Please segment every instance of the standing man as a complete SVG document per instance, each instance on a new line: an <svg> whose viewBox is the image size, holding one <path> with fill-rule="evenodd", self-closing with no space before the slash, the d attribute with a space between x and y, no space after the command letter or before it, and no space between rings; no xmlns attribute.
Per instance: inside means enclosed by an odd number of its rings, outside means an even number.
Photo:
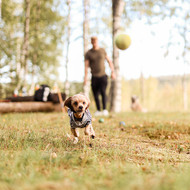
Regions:
<svg viewBox="0 0 190 190"><path fill-rule="evenodd" d="M87 82L88 72L88 67L89 69L90 67L92 76L91 81L91 85L95 101L97 109L96 113L95 111L95 116L99 116L101 115L108 116L109 113L108 112L106 108L106 94L107 80L107 76L105 72L105 61L106 59L108 63L111 70L111 78L114 79L115 79L115 75L114 68L113 64L111 60L107 55L105 50L104 49L99 47L98 42L98 38L96 37L91 37L91 41L92 47L90 50L89 49L85 55L85 71L84 84L85 86ZM99 99L99 94L101 95L102 99L103 110L101 113L101 109Z"/></svg>

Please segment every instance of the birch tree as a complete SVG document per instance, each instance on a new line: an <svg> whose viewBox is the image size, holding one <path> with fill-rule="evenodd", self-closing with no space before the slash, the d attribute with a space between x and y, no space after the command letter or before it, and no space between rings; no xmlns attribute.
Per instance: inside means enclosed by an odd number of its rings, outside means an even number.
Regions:
<svg viewBox="0 0 190 190"><path fill-rule="evenodd" d="M32 80L31 81L31 86L29 90L29 95L33 95L35 87L35 83L34 78L36 74L36 68L38 64L38 58L39 56L38 49L36 48L33 53L31 57L32 59L32 61L33 65L32 63L31 76ZM38 42L39 36L38 38L39 34L39 30L40 16L41 0L37 0L37 3L36 1L34 12L35 10L34 21L35 21L34 26L34 38L36 45L36 47Z"/></svg>
<svg viewBox="0 0 190 190"><path fill-rule="evenodd" d="M68 72L69 56L69 51L70 43L71 29L71 25L70 27L71 23L71 0L67 0L68 11L67 18L67 35L66 50L66 62L65 66L66 72L65 89L65 93L67 98L69 95L69 89L70 85L68 79Z"/></svg>
<svg viewBox="0 0 190 190"><path fill-rule="evenodd" d="M183 103L183 107L185 111L188 109L188 99L187 84L187 80L186 71L187 67L190 63L188 55L189 55L190 47L189 35L190 27L189 23L190 21L190 13L189 2L185 1L184 2L178 1L176 1L176 2L170 5L170 10L169 15L165 15L165 17L170 17L171 21L175 22L174 23L170 33L170 37L169 41L166 46L166 51L165 56L168 56L173 47L179 48L178 55L176 55L176 59L180 61L182 68L183 66L185 67L184 71L184 75L180 78L182 78L182 89Z"/></svg>
<svg viewBox="0 0 190 190"><path fill-rule="evenodd" d="M84 56L85 54L86 53L88 49L89 33L89 15L90 5L89 0L83 0L83 46ZM84 94L87 96L89 96L90 88L90 76L89 78L90 73L88 70L88 80L86 84L85 86L84 84Z"/></svg>
<svg viewBox="0 0 190 190"><path fill-rule="evenodd" d="M190 18L190 16L189 11L185 16L184 20L184 24L180 31L179 32L183 40L184 44L183 53L182 51L182 56L184 63L182 64L189 64L190 62L187 57L188 52L190 49L190 44L187 38L188 38L189 29L190 27L188 27ZM183 102L184 110L187 111L188 107L188 100L187 79L185 71L184 70L184 74L182 78L182 82L183 96Z"/></svg>
<svg viewBox="0 0 190 190"><path fill-rule="evenodd" d="M31 87L33 82L43 83L47 83L52 86L57 79L58 74L57 70L59 63L59 57L62 53L63 45L60 40L64 33L64 29L66 25L65 15L63 16L60 11L60 6L55 0L51 1L34 0L29 2L29 6L26 6L26 0L21 1L3 0L2 3L2 21L0 24L0 70L1 81L7 79L6 85L0 87L4 88L6 86L4 97L12 95L14 90L18 88L19 91L24 82L27 86L27 89ZM65 1L61 4L65 6ZM25 76L27 80L24 79L24 74L26 74ZM25 65L27 69L25 73ZM25 7L31 7L29 9ZM26 11L28 16L26 17Z"/></svg>
<svg viewBox="0 0 190 190"><path fill-rule="evenodd" d="M141 72L139 81L140 83L140 96L142 104L144 103L144 78L142 70Z"/></svg>
<svg viewBox="0 0 190 190"><path fill-rule="evenodd" d="M24 7L25 12L25 16L24 29L24 38L22 47L21 52L21 59L20 61L21 65L21 69L20 73L19 80L17 87L17 90L19 90L23 82L24 87L26 84L25 85L26 80L26 76L28 71L27 62L28 55L29 41L29 34L30 18L30 0L25 0L24 3L25 9Z"/></svg>
<svg viewBox="0 0 190 190"><path fill-rule="evenodd" d="M112 9L113 23L112 27L113 43L113 62L115 70L116 75L116 79L111 82L111 111L116 112L120 112L121 110L121 79L119 65L119 51L116 46L114 40L120 29L121 16L124 9L124 1L122 0L112 0Z"/></svg>
<svg viewBox="0 0 190 190"><path fill-rule="evenodd" d="M2 17L1 11L2 9L2 0L0 0L0 22Z"/></svg>

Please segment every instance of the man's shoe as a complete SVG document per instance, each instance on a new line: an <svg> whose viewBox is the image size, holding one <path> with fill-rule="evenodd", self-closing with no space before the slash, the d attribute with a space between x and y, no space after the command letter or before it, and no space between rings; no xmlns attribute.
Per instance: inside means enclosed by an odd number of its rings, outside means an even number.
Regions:
<svg viewBox="0 0 190 190"><path fill-rule="evenodd" d="M96 111L94 114L95 117L100 116L103 114L99 111Z"/></svg>
<svg viewBox="0 0 190 190"><path fill-rule="evenodd" d="M108 109L107 111L106 109L102 111L103 116L108 116L109 114Z"/></svg>

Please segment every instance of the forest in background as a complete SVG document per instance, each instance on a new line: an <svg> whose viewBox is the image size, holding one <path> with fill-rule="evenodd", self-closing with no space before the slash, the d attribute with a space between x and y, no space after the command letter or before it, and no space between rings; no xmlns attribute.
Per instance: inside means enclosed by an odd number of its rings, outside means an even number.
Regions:
<svg viewBox="0 0 190 190"><path fill-rule="evenodd" d="M122 111L130 111L131 97L133 95L137 95L139 98L140 102L143 106L145 108L149 111L162 111L167 112L167 111L171 112L184 111L184 95L183 90L184 92L183 85L183 76L164 76L162 77L157 77L159 78L153 77L146 78L144 79L143 90L141 87L141 79L129 80L122 80ZM190 94L190 76L188 75L186 76L187 88L187 94ZM185 111L190 111L190 102L188 98L187 100L187 105L188 103L187 110Z"/></svg>
<svg viewBox="0 0 190 190"><path fill-rule="evenodd" d="M189 37L189 28L190 12L188 9L189 2L182 0L160 0L152 1L148 0L144 1L140 0L131 1L127 0L123 1L96 0L83 0L81 8L76 6L76 2L68 0L63 1L53 0L43 1L45 0L0 0L1 9L0 16L0 83L0 94L1 98L12 95L16 89L19 90L26 86L27 91L33 93L35 84L40 84L44 83L52 86L56 83L63 89L65 81L60 81L58 70L61 63L63 62L65 75L68 75L67 69L69 62L67 55L68 55L69 44L72 43L72 35L78 26L83 32L76 37L81 38L84 42L94 31L98 34L106 31L105 35L109 38L113 38L112 33L112 13L114 13L114 6L122 1L123 11L121 15L120 29L128 28L133 21L142 19L145 20L147 25L159 22L166 18L170 18L174 23L174 27L171 31L171 36L165 44L164 48L166 53L163 56L167 57L172 50L173 45L183 46L176 58L185 64L189 64L188 56L190 48ZM187 111L188 98L184 98L189 94L189 81L185 75L176 81L174 86L166 82L163 88L158 79L150 78L146 79L142 76L139 80L122 81L122 110L129 109L131 95L135 94L139 96L143 105L150 110L159 110L171 106L170 110L173 111L185 106ZM71 22L72 14L78 14L84 16L82 20L73 27ZM70 83L70 95L74 89L78 89L77 92L83 91L82 84L74 84ZM86 35L83 35L84 24L87 22ZM182 42L180 42L173 35L178 33ZM78 12L73 12L74 8ZM117 62L116 69L119 66ZM118 84L121 81L117 80Z"/></svg>
<svg viewBox="0 0 190 190"><path fill-rule="evenodd" d="M142 89L142 78L136 79L127 80L123 78L122 81L122 95L121 106L122 104L121 110L122 112L131 111L131 96L134 95L138 96L141 104L146 109L151 112L171 112L184 111L183 77L183 76L178 75L176 76L171 76L153 77L143 78L143 83L144 89ZM83 83L77 82L72 82L70 85L70 95L73 95L79 92L83 92ZM187 93L190 94L190 75L186 75L187 85ZM90 90L91 108L93 110L95 110L95 104L92 93ZM109 106L110 98L109 94L111 83L109 80L107 92L108 96L108 108ZM185 111L190 111L190 100L187 98L188 109Z"/></svg>

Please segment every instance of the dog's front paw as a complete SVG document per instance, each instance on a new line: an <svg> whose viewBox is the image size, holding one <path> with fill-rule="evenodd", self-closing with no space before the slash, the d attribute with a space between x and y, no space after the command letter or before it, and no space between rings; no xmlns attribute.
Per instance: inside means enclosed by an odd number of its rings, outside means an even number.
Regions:
<svg viewBox="0 0 190 190"><path fill-rule="evenodd" d="M79 138L75 137L73 143L76 144L78 143L78 139Z"/></svg>

